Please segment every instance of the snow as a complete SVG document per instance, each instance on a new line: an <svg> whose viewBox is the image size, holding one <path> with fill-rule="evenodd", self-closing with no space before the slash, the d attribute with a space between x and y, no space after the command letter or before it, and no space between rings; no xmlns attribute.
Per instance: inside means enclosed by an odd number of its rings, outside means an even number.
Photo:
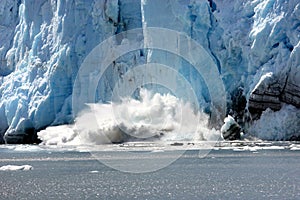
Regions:
<svg viewBox="0 0 300 200"><path fill-rule="evenodd" d="M300 36L299 32L300 10L300 4L298 0L214 0L215 8L211 9L208 1L198 0L193 1L153 0L146 1L120 0L107 1L103 0L85 1L51 1L29 0L22 1L2 0L0 8L0 137L2 141L1 135L17 135L29 129L41 130L49 126L53 126L72 123L74 119L72 105L73 86L77 73L84 60L94 47L110 36L120 32L135 28L163 27L184 33L200 44L209 57L204 63L209 60L213 62L207 68L207 74L213 67L218 73L214 77L196 76L192 65L182 58L169 52L165 52L151 49L130 53L118 59L113 67L108 69L99 87L99 98L104 102L110 101L111 90L118 81L123 81L122 77L132 66L147 62L159 63L170 66L179 71L190 84L195 92L201 109L209 112L212 108L213 96L211 92L219 93L218 88L214 91L209 90L210 84L207 80L216 80L222 78L227 94L220 94L230 103L230 96L236 88L242 87L247 98L258 85L265 82L271 74L276 78L286 74L290 75L289 79L297 83L299 79L299 57ZM290 112L294 118L280 115L270 111L265 112L260 121L254 123L250 132L260 138L273 140L286 138L296 131L296 125L299 121L296 108L290 108L286 106L279 113L285 113ZM44 133L45 141L52 143L65 143L75 137L69 126L61 126L62 130L66 131L64 137L54 133L54 128L49 128L39 134L42 139ZM114 45L125 45L129 35L119 41L115 41ZM149 43L146 32L143 33L145 45ZM53 133L53 140L46 137L48 131ZM266 119L275 119L278 123L274 124ZM185 88L179 88L181 95L185 93ZM161 37L162 43L166 39ZM265 131L259 133L260 128ZM292 121L287 123L287 118Z"/></svg>
<svg viewBox="0 0 300 200"><path fill-rule="evenodd" d="M18 171L20 170L25 171L32 170L33 168L32 166L28 165L4 165L6 166L1 166L0 169L0 171Z"/></svg>
<svg viewBox="0 0 300 200"><path fill-rule="evenodd" d="M256 85L252 91L254 91L260 86L262 86L267 87L268 83L268 79L272 78L273 74L272 72L269 72L261 76L259 81Z"/></svg>

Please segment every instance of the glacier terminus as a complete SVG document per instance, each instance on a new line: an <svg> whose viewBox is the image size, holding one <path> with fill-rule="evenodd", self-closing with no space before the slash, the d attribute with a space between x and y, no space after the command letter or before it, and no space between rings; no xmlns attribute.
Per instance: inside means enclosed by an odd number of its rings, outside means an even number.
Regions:
<svg viewBox="0 0 300 200"><path fill-rule="evenodd" d="M187 88L179 79L186 80L195 95L195 102L203 113L210 116L215 106L212 91L213 86L206 80L221 80L224 87L225 109L225 114L233 116L224 121L232 121L246 136L269 140L300 140L300 5L299 0L126 0L2 0L0 7L0 143L37 143L42 138L43 130L48 127L74 123L73 99L74 95L74 85L82 64L95 47L110 38L114 38L111 49L121 49L133 41L139 41L143 46L117 58L108 66L95 89L95 102L107 103L111 101L113 96L112 92L118 83L130 85L139 81L139 72L128 74L136 66L148 63L158 63L162 66L169 66L181 75L175 78L169 78L172 70L165 74L159 70L151 72L153 77L165 77L166 81L176 87L176 92L179 98L186 96ZM160 28L174 31L184 34L202 47L205 52L202 62L207 64L207 71L197 76L193 65L175 53L149 47L147 42L151 42L151 38L146 31L150 28ZM170 109L160 116L168 117L180 100L154 94L147 102L161 102ZM161 43L167 41L178 46L186 45L188 53L196 58L201 58L195 49L185 43L172 43L172 36L168 38L158 35L155 42ZM217 129L223 124L224 116L215 119L217 126L210 125ZM165 89L150 84L147 87L160 91ZM125 34L135 29L141 30L140 34ZM131 100L131 105L141 105ZM153 118L143 120L149 123ZM121 107L126 112L136 114ZM199 140L210 138L202 136ZM211 78L205 74L213 74ZM216 72L210 73L212 69Z"/></svg>

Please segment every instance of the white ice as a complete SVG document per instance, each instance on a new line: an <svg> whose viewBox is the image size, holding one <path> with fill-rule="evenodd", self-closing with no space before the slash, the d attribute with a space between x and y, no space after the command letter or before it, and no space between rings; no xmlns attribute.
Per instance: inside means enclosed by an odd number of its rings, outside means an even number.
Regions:
<svg viewBox="0 0 300 200"><path fill-rule="evenodd" d="M20 170L25 171L31 170L34 168L30 165L4 165L6 166L1 166L0 169L0 171L16 171Z"/></svg>
<svg viewBox="0 0 300 200"><path fill-rule="evenodd" d="M42 1L38 0L22 1L20 6L16 0L1 0L0 15L0 136L30 128L41 129L48 126L66 124L72 122L72 103L71 99L73 83L77 72L82 62L93 48L108 37L123 30L153 26L167 28L185 33L202 46L212 58L218 67L228 95L239 86L243 86L245 95L249 98L250 93L267 74L271 73L275 75L290 74L290 79L298 83L299 75L299 52L300 38L299 33L300 5L299 0L214 0L216 7L214 11L209 7L209 1L202 0L188 1L159 0L137 1L131 0L107 1L103 0L87 1L81 1L74 7L74 1ZM181 59L165 52L149 54L145 52L134 56L130 55L123 61L116 64L116 68L125 69L146 56L153 61L162 62L169 64ZM271 124L264 128L262 123L256 122L252 129L255 135L261 138L275 140L291 134L295 126L277 125L277 129L272 134L267 131L273 131ZM180 71L190 82L201 101L209 101L209 93L194 77L193 72L184 64ZM51 143L66 143L74 137L67 127L62 127L66 132L64 138L54 134L53 140L45 139ZM111 86L116 81L114 77L121 78L124 70L112 71L113 76L106 76L105 84ZM109 86L100 93L105 97L109 95ZM124 21L118 22L118 13ZM259 127L266 131L257 133ZM49 132L55 128L50 128L45 130ZM271 115L269 111L264 116ZM279 119L277 114L274 118ZM54 140L60 137L59 141Z"/></svg>

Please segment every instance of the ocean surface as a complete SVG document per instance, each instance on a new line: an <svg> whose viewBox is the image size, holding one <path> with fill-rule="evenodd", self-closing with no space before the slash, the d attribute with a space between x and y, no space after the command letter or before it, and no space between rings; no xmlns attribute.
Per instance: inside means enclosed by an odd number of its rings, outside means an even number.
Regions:
<svg viewBox="0 0 300 200"><path fill-rule="evenodd" d="M199 150L195 148L184 151L183 155L167 166L161 169L146 173L133 173L123 172L106 165L93 153L71 148L51 147L45 147L30 145L0 145L0 166L13 165L31 165L33 170L0 171L0 199L124 199L226 199L300 199L300 144L276 143L259 143L251 144L237 143L219 144L208 152L205 156L199 157ZM119 151L107 148L96 153L105 155L106 160L121 160L122 165L130 165L132 158L128 158ZM163 156L159 155L156 159L167 159L177 156L178 151L173 149ZM137 161L139 153L146 153L137 151L138 145L134 143ZM143 167L142 159L139 166Z"/></svg>

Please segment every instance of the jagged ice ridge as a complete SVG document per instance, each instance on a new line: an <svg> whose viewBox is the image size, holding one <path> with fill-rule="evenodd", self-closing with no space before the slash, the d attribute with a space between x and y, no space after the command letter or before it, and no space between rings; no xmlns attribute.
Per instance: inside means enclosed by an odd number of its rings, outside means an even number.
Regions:
<svg viewBox="0 0 300 200"><path fill-rule="evenodd" d="M52 125L71 123L73 119L72 112L72 89L79 68L85 58L93 48L108 37L121 32L135 28L152 27L162 27L186 33L203 47L214 61L219 71L226 89L227 97L228 113L235 117L238 123L245 125L244 130L262 138L273 139L287 139L292 136L299 136L300 79L300 3L296 0L197 0L193 1L183 0L174 1L170 0L163 1L157 0L59 0L55 1L45 0L1 0L0 9L0 143L5 136L7 142L20 143L28 143L37 141L36 132ZM153 51L151 55L146 51L134 52L117 60L106 73L99 88L99 100L106 102L112 97L110 93L116 81L131 67L148 61L162 63L167 65L177 60L181 63L180 72L188 79L195 90L200 104L205 109L209 110L210 97L208 89L204 86L203 80L193 77L194 72L189 64L174 55L167 52ZM255 123L254 127L248 128L253 120L257 120L264 111L269 108L275 112L286 108L294 117L292 127L293 132L288 131L288 135L269 137L253 131L255 127L261 127L261 123ZM273 112L268 111L263 117L270 116ZM282 106L286 104L291 106Z"/></svg>

